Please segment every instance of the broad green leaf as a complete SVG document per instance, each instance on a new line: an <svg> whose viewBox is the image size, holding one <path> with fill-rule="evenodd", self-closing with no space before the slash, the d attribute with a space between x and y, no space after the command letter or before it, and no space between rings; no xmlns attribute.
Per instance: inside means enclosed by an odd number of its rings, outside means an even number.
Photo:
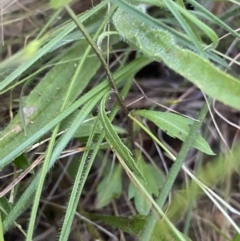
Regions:
<svg viewBox="0 0 240 241"><path fill-rule="evenodd" d="M144 23L134 16L120 9L118 9L113 17L113 22L117 30L124 40L132 44L133 45L144 54L155 60L163 62L170 68L190 81L208 95L213 98L239 110L240 108L240 81L236 78L226 73L215 66L211 62L206 59L187 49L184 49L177 45L172 35L168 32L160 28L156 29Z"/></svg>
<svg viewBox="0 0 240 241"><path fill-rule="evenodd" d="M137 153L139 154L135 155L139 157L138 164L139 169L145 178L147 182L140 181L144 187L148 192L151 195L158 196L159 190L159 189L162 185L164 181L164 178L162 174L150 164L146 164L141 155L141 153ZM151 207L151 205L143 198L142 194L135 186L131 181L128 188L128 197L129 199L133 198L135 206L139 214L146 215L148 214Z"/></svg>
<svg viewBox="0 0 240 241"><path fill-rule="evenodd" d="M187 118L173 113L162 112L158 111L144 110L138 110L131 113L134 115L138 115L148 119L154 123L171 137L175 138L175 137L183 141L185 141L186 138L190 130L191 125L193 124L193 120ZM205 153L210 155L214 155L214 154L210 147L203 137L199 134L198 134L193 146L194 147L199 150Z"/></svg>
<svg viewBox="0 0 240 241"><path fill-rule="evenodd" d="M101 208L105 206L114 199L119 197L121 195L122 191L122 168L120 164L116 165L115 166L111 172L108 167L108 169L110 171L106 172L105 173L102 180L99 184L97 188L97 199L96 208Z"/></svg>
<svg viewBox="0 0 240 241"><path fill-rule="evenodd" d="M30 165L25 155L23 154L19 156L14 160L14 163L18 168L23 170L27 169Z"/></svg>
<svg viewBox="0 0 240 241"><path fill-rule="evenodd" d="M49 71L41 81L34 89L26 99L24 103L23 111L26 125L26 136L23 130L23 125L19 114L15 117L5 129L0 133L1 137L0 147L1 151L0 156L0 160L13 150L22 143L52 120L53 118L58 116L59 114L63 99L66 93L66 87L68 84L76 69L75 64L76 63L71 60L82 55L88 44L85 40L83 40L73 46L65 55L62 60L65 61L70 61L62 65L57 65ZM74 101L82 92L100 66L100 63L97 57L93 55L93 56L87 58L84 64L83 71L78 75L79 81L75 83L68 105ZM0 163L0 168L4 167Z"/></svg>
<svg viewBox="0 0 240 241"><path fill-rule="evenodd" d="M122 158L122 159L132 172L136 174L139 178L145 181L144 177L137 166L135 161L132 156L132 154L128 148L127 147L121 140L115 131L111 123L106 114L105 109L105 104L107 96L105 96L101 102L100 109L100 115L103 128L105 132L107 141L114 152Z"/></svg>

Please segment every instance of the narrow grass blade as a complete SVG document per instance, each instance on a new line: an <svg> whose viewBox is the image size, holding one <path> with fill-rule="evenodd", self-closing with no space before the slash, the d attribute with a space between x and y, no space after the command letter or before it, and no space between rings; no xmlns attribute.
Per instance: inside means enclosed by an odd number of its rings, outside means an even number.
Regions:
<svg viewBox="0 0 240 241"><path fill-rule="evenodd" d="M9 85L13 81L17 78L27 69L48 52L55 46L59 43L58 42L76 28L76 25L72 22L71 22L58 32L58 34L40 49L33 58L20 64L20 67L18 64L18 67L0 82L0 91L2 90ZM80 21L84 21L90 17L94 14L98 12L101 8L105 7L108 1L106 0L104 1L103 1L98 5L87 12L80 17Z"/></svg>
<svg viewBox="0 0 240 241"><path fill-rule="evenodd" d="M135 160L134 160L130 151L123 143L115 131L105 112L105 104L107 96L105 96L101 102L100 109L101 123L102 121L103 128L105 132L107 141L111 147L114 152L118 154L130 169L133 172L142 180L145 181L145 179L136 164Z"/></svg>

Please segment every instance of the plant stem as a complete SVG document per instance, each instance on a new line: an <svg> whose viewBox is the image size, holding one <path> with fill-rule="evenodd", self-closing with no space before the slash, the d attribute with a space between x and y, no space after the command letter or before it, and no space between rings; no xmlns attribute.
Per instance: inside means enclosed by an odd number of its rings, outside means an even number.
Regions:
<svg viewBox="0 0 240 241"><path fill-rule="evenodd" d="M99 59L102 64L103 68L104 68L111 87L114 91L116 95L118 102L126 116L128 115L128 111L124 103L122 98L119 93L111 73L105 60L102 55L97 46L94 42L89 34L86 30L83 24L79 21L77 17L70 7L67 5L65 8L69 15L75 23L86 39L89 43Z"/></svg>
<svg viewBox="0 0 240 241"><path fill-rule="evenodd" d="M192 126L188 135L175 161L172 166L165 182L159 196L156 201L160 208L162 208L166 200L176 178L188 153L188 152L196 138L197 133L205 117L208 112L208 108L207 103L206 104L205 102L200 111L197 119ZM145 226L144 229L143 234L141 238L141 241L148 241L150 240L157 221L156 217L152 214Z"/></svg>

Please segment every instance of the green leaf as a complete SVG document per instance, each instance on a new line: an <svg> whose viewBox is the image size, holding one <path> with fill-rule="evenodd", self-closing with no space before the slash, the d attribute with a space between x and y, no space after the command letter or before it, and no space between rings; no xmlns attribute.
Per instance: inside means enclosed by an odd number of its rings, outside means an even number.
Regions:
<svg viewBox="0 0 240 241"><path fill-rule="evenodd" d="M0 241L4 241L4 235L3 228L2 215L0 211Z"/></svg>
<svg viewBox="0 0 240 241"><path fill-rule="evenodd" d="M95 143L95 147L92 152L90 158L89 157L89 153L88 151L84 152L83 156L81 159L77 174L75 179L74 184L67 209L63 224L61 230L59 241L62 240L68 240L68 237L71 230L73 220L75 215L75 211L78 205L79 199L83 189L84 185L89 174L90 170L98 152L105 135L104 130L100 135L98 139L97 143ZM121 94L124 98L126 96L130 88L132 81L132 77L128 75L128 81L126 82L124 87L122 91L121 90ZM112 107L112 111L109 118L112 120L116 114L118 109L118 105L116 104ZM94 134L95 131L93 130L88 140L87 146L91 146L93 140ZM101 93L102 95L103 89L101 92L97 92L97 93L94 97L93 95L93 100L97 98L96 97L100 95L102 99ZM97 128L99 118L98 114L96 125L95 125ZM73 122L73 126L75 125Z"/></svg>
<svg viewBox="0 0 240 241"><path fill-rule="evenodd" d="M6 197L1 197L0 200L0 208L2 211L3 214L4 212L4 216L8 214L12 208L12 204L10 203L9 202Z"/></svg>
<svg viewBox="0 0 240 241"><path fill-rule="evenodd" d="M113 199L117 198L121 195L122 191L122 168L119 164L115 166L112 171L108 172L105 172L105 174L102 180L99 184L97 188L97 199L96 208L101 208L105 206L110 203Z"/></svg>
<svg viewBox="0 0 240 241"><path fill-rule="evenodd" d="M158 221L156 226L155 226L154 230L150 239L150 241L174 241L179 240L178 236L180 236L186 241L191 241L191 239L187 237L187 236L180 232L181 231L176 230L176 233L172 232L169 228L164 221L160 220L161 221Z"/></svg>
<svg viewBox="0 0 240 241"><path fill-rule="evenodd" d="M54 9L57 9L65 6L71 2L73 0L51 0L50 3L50 7Z"/></svg>
<svg viewBox="0 0 240 241"><path fill-rule="evenodd" d="M142 231L148 219L148 217L143 215L136 215L129 217L119 217L107 215L97 214L89 214L89 217L93 220L99 220L113 227L119 228L121 230L125 232L135 236L140 239L142 232ZM179 239L174 234L174 233L169 232L169 229L165 223L161 221L159 221L154 230L152 237L151 237L150 241L175 241ZM178 231L177 231L179 235L181 235L187 241L191 241L187 236Z"/></svg>
<svg viewBox="0 0 240 241"><path fill-rule="evenodd" d="M141 153L139 153L135 156L139 156L139 158L138 165L139 169L145 178L147 182L144 182L140 180L141 183L151 196L152 195L158 196L159 192L159 189L162 185L164 181L164 177L162 173L161 173L155 168L150 164L146 164L141 155ZM147 215L148 214L151 207L147 201L143 198L142 194L135 186L131 181L128 188L128 197L129 199L133 198L135 206L139 214L143 215Z"/></svg>
<svg viewBox="0 0 240 241"><path fill-rule="evenodd" d="M2 218L7 216L9 213L12 207L11 203L9 203L6 197L1 197L0 200L0 241L4 241L4 232Z"/></svg>
<svg viewBox="0 0 240 241"><path fill-rule="evenodd" d="M10 161L26 149L29 145L33 144L36 140L48 131L52 129L55 125L71 114L77 109L94 97L95 98L101 95L101 99L109 90L109 85L107 80L103 80L99 85L92 89L83 96L81 97L65 110L56 117L54 118L42 128L33 134L30 138L26 140L18 146L12 151L4 156L0 163L3 164ZM10 212L4 220L4 231L8 230L13 224L16 219L22 212L28 208L31 202L31 198L35 191L39 182L40 175L37 174L22 195L18 199ZM142 56L129 64L115 73L113 76L116 81L116 85L120 83L136 73L140 69L144 66L150 63L150 60ZM62 145L60 148L54 150L48 169L52 167L71 137L78 127L79 123L79 119L83 119L81 117L71 124L77 127L69 133L66 133L67 136L63 136L60 141ZM102 133L100 138L99 146L101 145L104 133ZM83 106L83 111L81 115L87 111ZM94 154L90 159L94 159ZM96 147L93 152L97 151Z"/></svg>
<svg viewBox="0 0 240 241"><path fill-rule="evenodd" d="M235 37L239 39L240 37L239 33L230 26L223 21L225 21L227 22L225 18L224 20L224 16L221 16L221 19L214 14L202 5L195 0L188 0L189 4L190 3L199 10L207 16L208 16L211 21L213 21L219 25L217 26L219 26L224 29L228 32L229 32ZM234 9L235 10L239 11L237 6L235 6ZM231 18L234 14L235 13L231 13ZM225 13L222 14L225 15Z"/></svg>
<svg viewBox="0 0 240 241"><path fill-rule="evenodd" d="M236 234L233 240L231 241L240 241L240 234Z"/></svg>
<svg viewBox="0 0 240 241"><path fill-rule="evenodd" d="M100 115L103 128L105 132L107 141L114 152L121 157L121 158L129 168L132 172L133 172L141 179L145 181L145 179L136 164L129 149L126 147L117 134L114 129L106 114L105 109L105 104L107 96L108 95L106 95L101 102L100 109Z"/></svg>
<svg viewBox="0 0 240 241"><path fill-rule="evenodd" d="M32 132L28 129L27 133L31 133L32 135L28 137L24 137L23 133L18 133L21 131L21 127L17 124L21 122L19 115L14 119L4 131L0 132L0 150L1 148L0 157L0 169L9 163L20 154L41 137L47 132L51 130L55 125L71 114L78 108L91 98L96 95L101 91L103 95L109 90L108 81L106 80L100 84L96 87L91 90L68 108L61 113L56 113L56 115L48 120L44 119L44 114L42 118L45 124L38 131L35 129L35 132ZM133 62L128 65L114 74L114 79L116 79L117 84L119 83L133 73L134 73L150 62L150 60L145 57L140 57ZM39 98L43 96L39 95L39 88L38 91L31 91L34 96L38 95ZM50 104L55 105L49 101L49 96L45 96ZM28 128L36 128L36 127L28 124ZM43 88L41 90L40 94L45 92ZM47 86L44 82L45 88L48 88L48 84ZM53 100L52 102L56 101L52 95ZM38 124L42 125L41 120ZM87 67L91 68L91 64ZM82 88L79 85L78 88ZM48 115L52 115L49 112ZM53 88L54 92L56 90ZM57 111L53 109L52 111ZM17 121L15 120L17 117ZM88 69L85 70L89 71ZM55 78L52 79L55 80Z"/></svg>
<svg viewBox="0 0 240 241"><path fill-rule="evenodd" d="M147 219L147 217L142 215L137 215L125 217L119 217L107 215L97 214L93 213L95 214L90 213L89 216L93 221L98 220L102 221L106 224L110 225L110 226L118 228L121 230L137 237L140 237L140 235L143 229Z"/></svg>
<svg viewBox="0 0 240 241"><path fill-rule="evenodd" d="M187 79L194 84L209 96L228 105L237 109L240 109L240 81L236 78L226 73L215 66L211 62L188 49L184 49L176 44L174 37L170 33L165 30L160 28L156 29L141 21L133 15L130 14L118 8L113 17L113 22L117 30L124 40L133 45L145 55L155 60L166 63L165 64L170 68ZM153 19L152 22L155 20L148 15L148 19ZM141 11L136 9L137 13Z"/></svg>
<svg viewBox="0 0 240 241"><path fill-rule="evenodd" d="M134 115L138 115L148 119L154 123L171 137L175 138L175 137L183 141L185 141L186 138L190 130L191 125L193 124L193 120L187 118L176 114L164 112L148 110L138 110L131 113ZM215 155L208 144L203 137L199 134L198 134L193 146L194 147L199 150L207 154L211 155Z"/></svg>
<svg viewBox="0 0 240 241"><path fill-rule="evenodd" d="M88 44L84 39L75 44L70 50L66 52L61 61L65 61L64 68L62 64L58 64L48 72L37 86L31 92L24 102L23 110L26 127L26 135L25 135L20 115L18 114L0 134L1 135L0 150L1 148L0 158L1 160L14 150L35 133L48 124L51 120L59 115L63 100L66 93L66 87L74 73L76 71L75 62L72 62L73 59L78 58L83 54ZM81 85L77 81L75 84L69 100L68 105L72 103L82 92L96 72L100 66L100 62L96 56L88 57L84 63L83 70L78 76L81 80ZM1 163L0 164L0 169L8 163Z"/></svg>
<svg viewBox="0 0 240 241"><path fill-rule="evenodd" d="M30 165L25 155L23 154L19 156L14 160L14 163L18 168L23 170L27 169ZM29 172L33 174L34 172L34 170L31 170L33 171Z"/></svg>
<svg viewBox="0 0 240 241"><path fill-rule="evenodd" d="M92 131L96 121L96 118L94 118L91 116L89 116L82 124L77 130L74 135L74 137L80 138L89 137L89 136ZM61 123L61 125L60 129L64 131L65 130L68 128L72 121L75 117L77 113L78 112L75 112L67 118ZM125 134L127 133L125 129L121 127L114 125L113 126L115 131L119 134ZM101 134L102 131L101 126L102 125L98 125L98 127L97 129L96 127L95 134Z"/></svg>
<svg viewBox="0 0 240 241"><path fill-rule="evenodd" d="M82 192L83 186L85 182L90 169L92 165L93 161L89 161L89 150L88 150L84 152L79 164L75 178L73 187L72 188L71 193L67 207L66 212L63 223L61 228L61 232L59 236L59 241L68 240L69 234L71 230L73 221L78 204L80 196ZM101 92L100 92L93 98L86 103L85 108L82 108L78 116L72 124L68 132L72 130L72 135L70 135L70 138L76 130L85 117L86 117L100 99L101 97ZM94 129L88 139L87 146L91 146L92 144L93 139L94 135ZM64 142L66 138L62 137L62 142ZM67 133L64 135L69 136L69 133ZM53 152L52 156L53 158L54 154ZM96 123L96 127L97 125L99 123ZM62 148L60 145L58 146Z"/></svg>
<svg viewBox="0 0 240 241"><path fill-rule="evenodd" d="M57 44L62 41L62 39L76 28L76 24L74 22L70 22L55 30L52 34L45 38L47 43L43 46L40 49L32 58L26 61L23 61L23 56L24 50L20 51L16 54L12 56L6 61L0 64L0 92L5 88L21 75L25 71L44 56L47 53ZM80 21L84 22L85 21L95 14L101 9L105 7L108 1L105 0L90 10L86 12L80 16Z"/></svg>

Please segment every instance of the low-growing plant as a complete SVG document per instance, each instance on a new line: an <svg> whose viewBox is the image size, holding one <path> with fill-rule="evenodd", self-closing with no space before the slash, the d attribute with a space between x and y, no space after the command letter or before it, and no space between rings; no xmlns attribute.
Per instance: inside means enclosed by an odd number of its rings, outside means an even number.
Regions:
<svg viewBox="0 0 240 241"><path fill-rule="evenodd" d="M1 191L0 240L4 240L4 234L18 228L27 241L34 240L36 227L46 204L60 207L42 198L49 177L61 181L64 175L73 182L61 208L61 223L57 222L56 240L63 241L70 240L73 233L81 238L81 227L77 232L73 231L73 224L79 215L87 223L89 235L96 239L105 240L91 222L99 221L128 234L126 239L121 232L119 240L133 240L132 237L142 241L194 240L194 235L190 235L191 220L197 219L194 209L202 198L208 197L223 219L220 226L212 224L220 240L238 240L240 231L237 223L229 213L240 213L230 205L223 191L216 193L217 188L226 180L231 183L231 179L239 168L238 156L239 150L238 145L232 145L227 153L221 152L220 144L212 150L209 129L217 139L224 139L215 121L213 113L215 101L237 114L240 109L240 87L239 76L230 68L229 59L239 66L237 59L233 60L222 53L218 46L220 41L217 28L229 32L238 42L240 35L230 25L227 18L233 13L238 16L234 9L224 12L222 16L215 16L204 2L176 0L104 0L94 7L78 16L72 9L71 0L51 0L49 5L52 10L52 15L36 36L27 46L0 64L0 94L12 93L15 88L21 88L17 101L18 111L5 126L0 134L0 167L3 172L14 165L14 180ZM198 115L190 116L173 110L167 102L164 112L153 100L150 107L138 106L137 110L130 110L125 101L134 83L136 74L153 61L158 62L185 80L183 87L194 86L202 96ZM59 159L78 153L82 155L76 155L59 179L53 174ZM173 139L177 139L183 143L176 154L153 129L155 128ZM125 196L133 215L118 215L116 200ZM160 155L156 158L145 150L144 141L141 137L151 141ZM80 203L87 203L93 192L97 196L93 214ZM50 28L62 13L70 19L61 25ZM158 163L159 156L167 158L172 161L170 170L164 173L168 165ZM195 153L194 169L185 163L189 153ZM96 179L88 190L92 170L97 170ZM182 170L187 178L178 185L175 181L181 176ZM115 214L103 211L110 204L114 206ZM170 19L156 17L159 9ZM23 214L27 216L27 225L20 218ZM119 238L100 229L114 240ZM34 150L43 145L40 155ZM212 119L215 124L214 129L209 128ZM229 183L226 195L231 191ZM235 144L238 135L232 138ZM117 62L112 69L111 62ZM201 237L196 240L208 240ZM36 77L41 78L36 84ZM60 186L57 180L56 189ZM206 157L212 160L207 162ZM31 176L30 181L26 176Z"/></svg>

